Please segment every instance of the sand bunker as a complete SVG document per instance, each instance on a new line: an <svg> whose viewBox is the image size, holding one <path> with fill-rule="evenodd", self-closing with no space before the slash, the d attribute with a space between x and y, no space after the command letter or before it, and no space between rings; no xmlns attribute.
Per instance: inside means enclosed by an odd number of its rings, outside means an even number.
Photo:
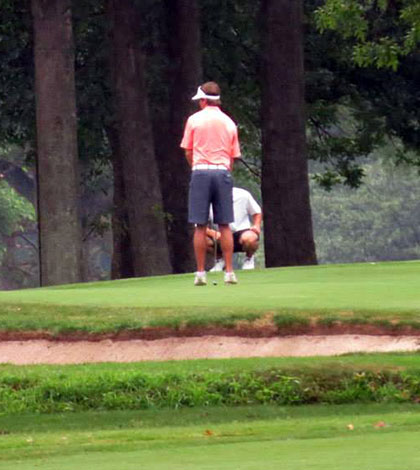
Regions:
<svg viewBox="0 0 420 470"><path fill-rule="evenodd" d="M108 339L99 341L55 341L41 340L7 341L0 342L0 363L25 364L71 364L101 362L124 362L213 358L326 356L357 352L381 352L418 351L420 347L420 338L416 336L379 336L346 334L344 335L305 335L280 337L258 338L223 336L179 337L151 340L131 340L121 341Z"/></svg>

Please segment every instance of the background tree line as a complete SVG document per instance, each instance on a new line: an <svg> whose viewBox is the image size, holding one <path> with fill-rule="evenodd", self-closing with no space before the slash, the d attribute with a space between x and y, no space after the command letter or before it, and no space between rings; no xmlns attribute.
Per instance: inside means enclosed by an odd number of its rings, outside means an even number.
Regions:
<svg viewBox="0 0 420 470"><path fill-rule="evenodd" d="M338 184L333 191L326 191L313 179L311 183L311 203L314 227L314 235L319 263L364 262L417 259L420 255L420 227L418 220L420 209L420 182L417 173L412 171L412 167L403 163L397 166L393 163L394 149L390 146L380 149L360 164L365 174L364 183L357 189ZM0 217L2 228L0 245L2 260L0 271L0 287L5 288L38 286L38 268L35 215L33 207L24 197L18 195L4 180L0 185ZM104 206L107 213L112 202L110 195L98 201L97 195L102 193L97 184L89 200L93 212L92 225L84 234L83 249L85 275L87 280L109 279L112 250L112 241L108 227L109 216L103 215L101 211ZM248 188L259 198L259 182L243 171L236 174L237 184ZM259 267L264 267L264 254L262 248L257 254ZM314 176L320 169L317 164L313 164L309 175Z"/></svg>
<svg viewBox="0 0 420 470"><path fill-rule="evenodd" d="M420 226L418 222L420 213L420 184L418 175L407 165L396 166L390 160L393 150L386 147L378 153L373 154L363 166L365 174L364 184L356 190L343 186L338 187L332 192L325 192L314 184L311 193L315 237L318 256L320 263L370 262L420 259Z"/></svg>
<svg viewBox="0 0 420 470"><path fill-rule="evenodd" d="M406 160L405 146L418 151L418 55L409 49L402 55L384 64L389 67L377 70L377 64L364 63L361 69L351 57L359 39L329 31L320 35L316 22L329 2L315 1L298 2L282 1L192 1L55 1L2 1L1 41L2 57L0 94L1 106L0 138L3 145L24 145L26 161L38 161L41 258L44 284L82 279L81 232L78 222L80 183L85 194L111 168L113 187L112 231L114 236L112 278L193 270L186 213L186 199L189 170L178 147L184 121L191 110L190 96L205 76L220 82L224 91L223 100L227 110L239 124L245 159L262 173L262 194L265 216L265 249L267 266L316 263L309 204L304 136L303 49L305 62L308 156L323 163L315 177L327 189L339 182L358 187L364 174L357 160L383 144L385 138L399 139L402 150L394 157ZM358 20L376 26L398 38L407 28L399 19L409 2L401 2L400 7L368 5ZM33 99L36 90L38 120L38 146L35 160L35 109ZM92 220L83 209L82 232L89 233ZM409 158L411 164L419 164L415 151ZM101 230L97 217L93 216L94 225ZM330 9L327 18L340 13ZM322 28L335 26L324 21Z"/></svg>

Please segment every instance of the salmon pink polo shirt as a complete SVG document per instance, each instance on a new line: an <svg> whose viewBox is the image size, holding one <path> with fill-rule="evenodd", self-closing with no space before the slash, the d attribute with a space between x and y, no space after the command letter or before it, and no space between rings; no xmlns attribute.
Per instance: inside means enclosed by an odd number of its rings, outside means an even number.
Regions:
<svg viewBox="0 0 420 470"><path fill-rule="evenodd" d="M192 160L193 166L199 164L224 164L229 171L232 167L232 160L240 157L240 150L237 127L230 117L223 113L218 106L206 106L206 107L190 116L187 121L185 128L184 135L180 146L184 149L193 151Z"/></svg>

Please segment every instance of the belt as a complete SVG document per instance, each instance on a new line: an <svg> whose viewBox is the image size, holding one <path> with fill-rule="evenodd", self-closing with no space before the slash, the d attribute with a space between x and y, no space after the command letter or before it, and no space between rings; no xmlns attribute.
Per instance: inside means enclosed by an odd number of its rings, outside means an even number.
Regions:
<svg viewBox="0 0 420 470"><path fill-rule="evenodd" d="M192 169L193 171L198 170L228 170L228 169L225 165L219 164L197 164L192 167Z"/></svg>

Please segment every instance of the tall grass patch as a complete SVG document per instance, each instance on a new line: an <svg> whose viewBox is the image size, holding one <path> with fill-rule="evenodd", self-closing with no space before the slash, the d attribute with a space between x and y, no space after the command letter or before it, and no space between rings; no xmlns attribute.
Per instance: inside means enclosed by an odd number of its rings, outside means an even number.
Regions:
<svg viewBox="0 0 420 470"><path fill-rule="evenodd" d="M343 367L316 368L316 370L271 368L264 370L249 370L229 372L207 370L188 372L147 373L133 369L126 371L101 371L97 373L73 373L66 369L50 374L38 374L33 370L24 376L10 372L0 375L0 413L9 414L29 412L47 413L92 410L121 410L215 406L238 406L263 404L278 405L296 405L320 403L330 404L375 403L393 402L400 403L420 401L420 371L354 369Z"/></svg>

